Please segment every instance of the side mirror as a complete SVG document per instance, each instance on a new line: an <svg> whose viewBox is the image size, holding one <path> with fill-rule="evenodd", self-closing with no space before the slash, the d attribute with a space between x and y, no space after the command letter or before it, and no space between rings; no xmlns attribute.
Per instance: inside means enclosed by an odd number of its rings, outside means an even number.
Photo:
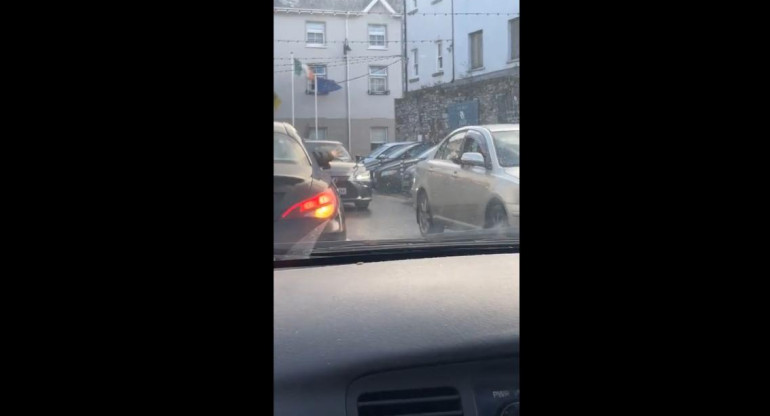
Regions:
<svg viewBox="0 0 770 416"><path fill-rule="evenodd" d="M485 164L484 158L482 154L477 152L467 152L462 154L460 161L460 165L480 166L484 168Z"/></svg>
<svg viewBox="0 0 770 416"><path fill-rule="evenodd" d="M314 155L319 164L322 169L331 169L330 163L334 158L330 151L314 151Z"/></svg>

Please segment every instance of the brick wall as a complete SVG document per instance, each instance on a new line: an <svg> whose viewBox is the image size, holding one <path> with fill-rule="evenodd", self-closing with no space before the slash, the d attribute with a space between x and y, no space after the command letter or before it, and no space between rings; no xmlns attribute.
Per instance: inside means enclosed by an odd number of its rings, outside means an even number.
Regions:
<svg viewBox="0 0 770 416"><path fill-rule="evenodd" d="M403 98L395 100L396 139L401 140L417 140L418 134L422 134L423 138L435 143L439 141L451 132L448 119L447 108L450 104L478 100L479 124L519 123L519 75L507 75L483 80L462 79L450 84L443 84L406 93Z"/></svg>

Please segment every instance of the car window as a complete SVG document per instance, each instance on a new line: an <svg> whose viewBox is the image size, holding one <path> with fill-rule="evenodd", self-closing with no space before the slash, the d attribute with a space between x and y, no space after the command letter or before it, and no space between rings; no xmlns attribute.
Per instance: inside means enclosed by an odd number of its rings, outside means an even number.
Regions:
<svg viewBox="0 0 770 416"><path fill-rule="evenodd" d="M331 153L335 161L350 162L353 160L349 153L347 151L341 144L333 143L316 143L306 142L307 150L314 151L327 151Z"/></svg>
<svg viewBox="0 0 770 416"><path fill-rule="evenodd" d="M310 165L310 162L307 157L300 144L294 139L282 133L274 132L274 142L273 146L274 154L274 162L279 163L291 163L303 165Z"/></svg>
<svg viewBox="0 0 770 416"><path fill-rule="evenodd" d="M466 132L461 132L454 135L447 140L443 146L443 149L438 150L440 154L437 154L436 159L448 160L454 162L460 158L463 143Z"/></svg>
<svg viewBox="0 0 770 416"><path fill-rule="evenodd" d="M483 143L482 139L477 133L467 134L466 139L464 144L462 153L470 152L474 152L479 153L488 161L486 147Z"/></svg>
<svg viewBox="0 0 770 416"><path fill-rule="evenodd" d="M379 155L384 156L389 156L395 152L399 150L403 149L404 146L402 145L393 145L384 151Z"/></svg>
<svg viewBox="0 0 770 416"><path fill-rule="evenodd" d="M513 130L511 131L504 131L494 132L492 135L495 148L497 154L498 162L501 167L519 167L519 130Z"/></svg>
<svg viewBox="0 0 770 416"><path fill-rule="evenodd" d="M417 157L423 153L430 145L428 144L421 144L408 149L406 153L408 159L409 158L413 158Z"/></svg>

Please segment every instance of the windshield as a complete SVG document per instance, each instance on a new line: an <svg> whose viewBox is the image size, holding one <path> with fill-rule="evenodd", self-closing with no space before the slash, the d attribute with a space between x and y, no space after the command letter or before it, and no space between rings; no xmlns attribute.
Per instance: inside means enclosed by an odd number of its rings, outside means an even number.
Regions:
<svg viewBox="0 0 770 416"><path fill-rule="evenodd" d="M299 177L289 166L275 165L288 172L273 182L283 187L274 192L276 218L274 222L275 256L294 255L306 258L373 251L394 242L445 247L458 243L505 239L519 232L519 141L520 117L519 0L458 1L436 0L371 2L348 1L274 0L273 51L274 122L292 125L291 135L308 139L299 144L306 149L314 169L294 169L298 172L312 170L312 177ZM276 160L299 160L299 152L284 149L280 159L276 148Z"/></svg>
<svg viewBox="0 0 770 416"><path fill-rule="evenodd" d="M501 131L492 133L495 148L497 153L498 161L501 167L519 167L519 130L514 130L512 131Z"/></svg>
<svg viewBox="0 0 770 416"><path fill-rule="evenodd" d="M307 150L314 151L327 151L331 153L334 161L350 162L354 160L347 151L341 144L337 143L318 143L306 142Z"/></svg>

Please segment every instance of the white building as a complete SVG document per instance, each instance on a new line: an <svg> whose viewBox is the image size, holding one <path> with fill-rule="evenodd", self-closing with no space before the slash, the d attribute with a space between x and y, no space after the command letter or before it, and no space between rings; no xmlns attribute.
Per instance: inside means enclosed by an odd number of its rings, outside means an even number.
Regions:
<svg viewBox="0 0 770 416"><path fill-rule="evenodd" d="M274 0L274 90L282 102L274 116L275 120L292 123L292 100L294 105L294 125L302 137L315 138L316 98L313 93L314 83L308 81L303 74L297 77L293 71L292 56L312 68L318 76L335 81L343 88L317 97L318 138L342 141L353 155L365 155L381 143L395 141L394 99L403 96L401 53L402 11L401 4L391 4L385 0ZM292 79L294 83L294 91L292 95Z"/></svg>
<svg viewBox="0 0 770 416"><path fill-rule="evenodd" d="M519 0L406 0L405 31L406 42L403 52L408 58L405 65L407 77L406 91L412 91L458 80L502 71L509 72L519 67Z"/></svg>

